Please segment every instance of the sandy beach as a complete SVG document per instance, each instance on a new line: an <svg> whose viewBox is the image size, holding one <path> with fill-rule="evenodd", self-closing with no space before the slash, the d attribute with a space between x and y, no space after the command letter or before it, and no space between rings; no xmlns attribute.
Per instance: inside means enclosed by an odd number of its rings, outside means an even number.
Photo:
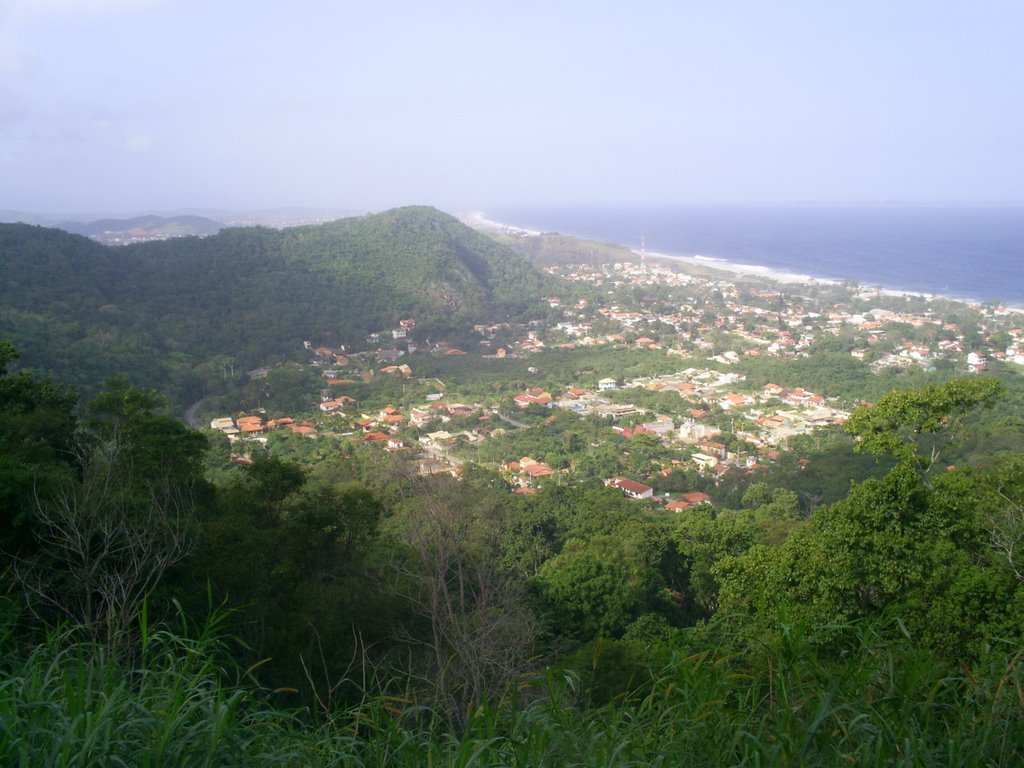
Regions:
<svg viewBox="0 0 1024 768"><path fill-rule="evenodd" d="M842 280L816 277L812 275L787 272L764 266L734 262L719 258L700 255L684 255L629 249L638 257L679 262L736 276L762 279L786 285L842 285ZM540 236L542 232L517 226L504 224L490 219L481 210L457 214L458 218L470 227L486 233L497 233L516 236ZM966 298L934 294L926 292L861 285L862 289L890 297L920 297L930 300L942 300L958 302L979 307L979 302ZM585 234L559 233L571 237L590 239ZM1006 306L1009 311L1024 313L1024 307Z"/></svg>
<svg viewBox="0 0 1024 768"><path fill-rule="evenodd" d="M806 284L839 285L840 281L817 278L811 275L785 272L762 266L738 263L697 254L690 256L649 251L640 252L634 249L629 249L637 258L641 257L686 263L734 275L761 278L784 284ZM491 220L481 211L456 214L458 218L470 227L487 232L526 236L541 236L540 231L505 224ZM584 235L569 233L560 233L572 238L591 239Z"/></svg>

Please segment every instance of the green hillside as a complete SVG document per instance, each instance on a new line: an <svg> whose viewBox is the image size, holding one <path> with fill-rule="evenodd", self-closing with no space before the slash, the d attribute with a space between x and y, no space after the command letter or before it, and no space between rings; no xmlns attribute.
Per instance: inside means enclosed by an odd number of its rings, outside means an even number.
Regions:
<svg viewBox="0 0 1024 768"><path fill-rule="evenodd" d="M16 224L0 225L0 337L12 340L23 352L22 363L91 391L113 372L125 372L137 381L187 398L195 385L194 366L217 356L229 355L239 366L253 366L294 353L305 338L328 344L359 344L368 333L387 330L403 317L416 317L418 333L437 339L480 321L505 319L529 313L546 285L544 276L511 251L433 208L415 207L281 231L262 228L229 229L209 238L182 238L111 249L59 230Z"/></svg>

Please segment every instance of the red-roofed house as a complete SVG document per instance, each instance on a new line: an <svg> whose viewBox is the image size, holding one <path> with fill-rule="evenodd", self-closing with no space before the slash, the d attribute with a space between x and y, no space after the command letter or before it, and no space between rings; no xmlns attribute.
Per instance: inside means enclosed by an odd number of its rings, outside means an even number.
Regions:
<svg viewBox="0 0 1024 768"><path fill-rule="evenodd" d="M629 497L635 499L647 499L652 497L653 493L653 488L642 483L623 477L614 477L605 481L605 485L619 489Z"/></svg>

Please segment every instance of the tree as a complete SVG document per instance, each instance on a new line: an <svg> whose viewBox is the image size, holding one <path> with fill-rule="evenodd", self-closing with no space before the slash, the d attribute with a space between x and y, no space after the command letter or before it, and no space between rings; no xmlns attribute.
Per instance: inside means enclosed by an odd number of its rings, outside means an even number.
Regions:
<svg viewBox="0 0 1024 768"><path fill-rule="evenodd" d="M83 422L82 439L89 450L102 452L119 465L124 480L146 484L148 478L161 477L169 482L197 486L202 485L203 460L208 444L205 436L168 415L169 401L152 389L132 387L123 377L115 377L108 381L106 388L88 404Z"/></svg>
<svg viewBox="0 0 1024 768"><path fill-rule="evenodd" d="M74 413L77 397L71 390L37 379L27 372L8 374L8 366L18 357L18 353L10 343L0 340L0 552L28 554L31 549L34 511L39 501L47 500L63 484L72 480L78 474L76 422Z"/></svg>
<svg viewBox="0 0 1024 768"><path fill-rule="evenodd" d="M915 389L896 389L883 396L875 405L859 407L846 422L845 429L858 438L857 450L879 455L889 455L915 468L927 480L928 473L941 459L943 451L957 438L966 417L975 409L991 407L1004 391L1002 383L993 378L956 379L941 385L930 385Z"/></svg>
<svg viewBox="0 0 1024 768"><path fill-rule="evenodd" d="M691 618L707 618L714 614L718 606L720 584L714 573L714 566L725 557L744 555L758 540L758 531L750 513L734 513L713 517L710 508L699 507L684 512L672 533L675 546L687 569L687 582L683 591L686 602L683 606ZM755 490L753 497L759 496L759 492Z"/></svg>
<svg viewBox="0 0 1024 768"><path fill-rule="evenodd" d="M676 622L679 608L669 595L671 585L666 577L675 576L673 564L665 562L672 543L667 537L658 536L655 527L633 517L612 528L585 533L585 529L577 529L575 537L567 541L561 552L545 562L530 582L548 629L554 636L582 643L598 637L621 637L629 625L645 614L656 613Z"/></svg>
<svg viewBox="0 0 1024 768"><path fill-rule="evenodd" d="M263 457L236 474L232 483L221 490L216 508L202 522L197 552L188 565L192 593L204 592L206 584L233 607L231 629L246 645L250 663L271 659L260 667L260 675L270 687L297 689L306 703L329 709L332 704L361 695L359 674L367 647L389 638L397 623L398 601L386 593L389 581L383 569L390 551L379 530L386 511L376 494L363 484L320 473L310 480L301 467L275 457Z"/></svg>
<svg viewBox="0 0 1024 768"><path fill-rule="evenodd" d="M995 470L994 485L996 498L990 508L985 520L988 536L989 545L1006 563L1016 579L1024 584L1024 462L1018 457L1006 462Z"/></svg>
<svg viewBox="0 0 1024 768"><path fill-rule="evenodd" d="M88 405L75 456L78 475L63 482L48 495L38 497L34 511L34 552L19 558L14 572L27 597L29 608L47 621L70 620L112 644L122 643L141 605L170 567L182 560L193 547L197 505L208 490L201 476L206 438L156 410L165 402L152 391L138 390L117 379Z"/></svg>
<svg viewBox="0 0 1024 768"><path fill-rule="evenodd" d="M40 502L35 513L35 555L19 561L15 573L35 614L49 621L67 620L114 645L122 645L144 599L152 592L166 572L190 552L194 541L194 497L189 486L177 484L165 475L146 479L126 478L119 469L117 460L94 451L83 463L81 482L68 483L49 499Z"/></svg>
<svg viewBox="0 0 1024 768"><path fill-rule="evenodd" d="M501 509L477 488L466 494L456 485L443 479L421 481L412 504L403 516L403 537L408 553L397 565L408 587L407 598L424 625L425 633L405 638L423 662L419 673L431 698L457 725L462 724L470 707L501 698L528 667L533 648L535 620L529 608L520 582L499 566L498 537Z"/></svg>
<svg viewBox="0 0 1024 768"><path fill-rule="evenodd" d="M1024 593L1007 570L996 563L985 530L986 510L992 504L992 485L985 476L967 471L942 473L929 487L913 465L904 461L883 477L855 485L845 499L819 510L808 523L791 534L781 547L755 546L742 556L723 559L712 571L722 582L720 601L722 615L747 615L751 620L770 627L780 621L801 622L820 638L835 637L854 621L885 612L900 619L917 643L953 658L979 654L986 637L1019 638L1020 601Z"/></svg>

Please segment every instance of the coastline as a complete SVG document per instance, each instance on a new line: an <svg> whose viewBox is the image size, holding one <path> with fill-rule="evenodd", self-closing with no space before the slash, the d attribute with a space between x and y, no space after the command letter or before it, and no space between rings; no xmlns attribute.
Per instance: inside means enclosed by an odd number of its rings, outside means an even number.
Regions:
<svg viewBox="0 0 1024 768"><path fill-rule="evenodd" d="M617 243L637 256L684 263L732 275L766 280L784 285L814 285L837 286L842 285L844 281L831 278L820 278L812 275L788 272L765 266L733 262L721 258L704 256L699 254L685 255L646 251L640 252ZM527 237L542 236L540 231L494 221L481 210L456 214L466 225L480 231ZM937 294L921 291L865 285L858 283L861 289L889 297L902 298L923 298L928 301L939 300L961 303L973 307L979 307L984 303L973 299ZM1004 305L1004 310L1024 314L1024 306ZM571 237L582 239L592 239L583 234L559 233Z"/></svg>

